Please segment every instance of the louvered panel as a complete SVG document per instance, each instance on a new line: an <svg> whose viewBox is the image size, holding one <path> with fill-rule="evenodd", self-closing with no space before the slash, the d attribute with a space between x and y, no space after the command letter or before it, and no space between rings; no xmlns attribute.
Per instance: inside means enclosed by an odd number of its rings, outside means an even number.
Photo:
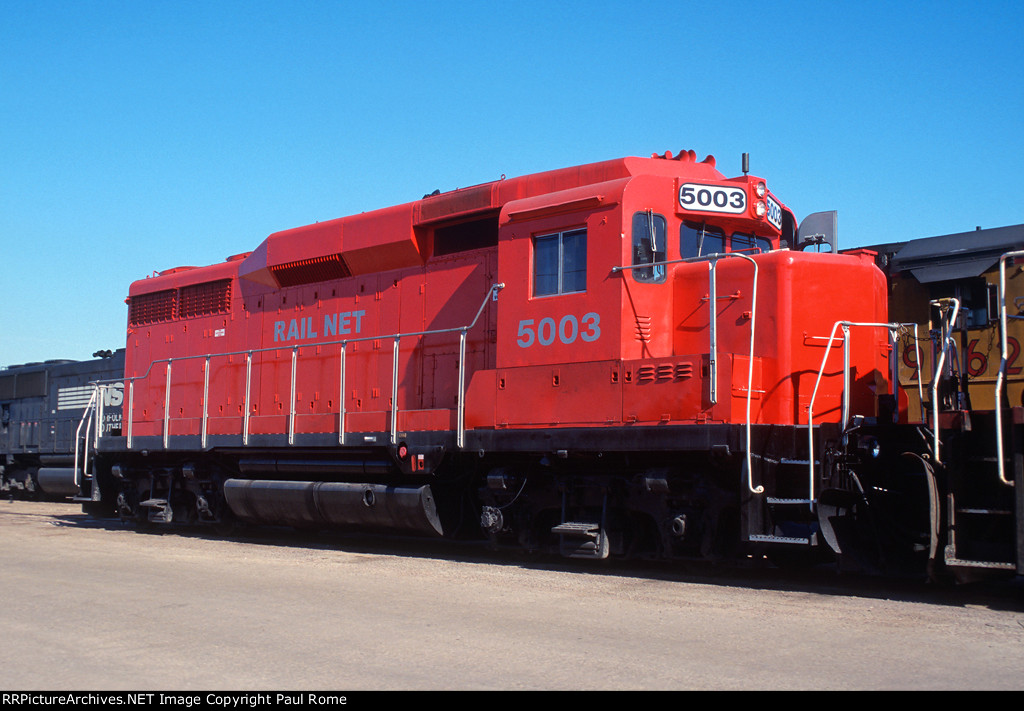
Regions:
<svg viewBox="0 0 1024 711"><path fill-rule="evenodd" d="M220 313L227 313L230 309L230 289L232 282L228 279L182 287L179 291L178 314L180 318L189 318Z"/></svg>
<svg viewBox="0 0 1024 711"><path fill-rule="evenodd" d="M177 290L172 289L134 296L130 301L130 324L135 325L142 325L163 322L172 320L175 314L177 298Z"/></svg>
<svg viewBox="0 0 1024 711"><path fill-rule="evenodd" d="M349 277L351 274L340 253L336 254L296 261L271 267L271 271L275 278L282 287L289 287L309 283L334 280Z"/></svg>

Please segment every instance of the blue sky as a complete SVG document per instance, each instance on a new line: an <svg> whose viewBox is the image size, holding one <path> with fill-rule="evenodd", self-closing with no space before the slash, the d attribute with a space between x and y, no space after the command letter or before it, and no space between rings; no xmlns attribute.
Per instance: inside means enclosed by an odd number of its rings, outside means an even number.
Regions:
<svg viewBox="0 0 1024 711"><path fill-rule="evenodd" d="M510 176L623 156L684 149L714 155L726 175L740 174L740 154L751 153L751 167L801 219L812 211L838 209L841 248L1024 223L1024 196L1014 177L1024 160L1024 1L1004 2L557 2L347 2L4 0L0 5L0 261L4 273L0 323L0 365L55 358L87 358L97 349L123 346L129 283L170 266L208 264L254 248L273 231L417 199L424 194Z"/></svg>

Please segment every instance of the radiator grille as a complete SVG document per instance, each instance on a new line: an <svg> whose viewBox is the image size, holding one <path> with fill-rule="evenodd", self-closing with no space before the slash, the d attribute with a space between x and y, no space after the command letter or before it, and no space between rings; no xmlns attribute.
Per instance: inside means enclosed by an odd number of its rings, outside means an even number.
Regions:
<svg viewBox="0 0 1024 711"><path fill-rule="evenodd" d="M185 319L229 312L231 303L231 279L226 279L185 286L179 289L173 289L134 296L130 298L129 319L131 325L136 326L166 322L179 318Z"/></svg>
<svg viewBox="0 0 1024 711"><path fill-rule="evenodd" d="M179 318L193 318L199 316L230 312L231 281L226 279L218 281L204 283L183 287L179 290L178 313Z"/></svg>
<svg viewBox="0 0 1024 711"><path fill-rule="evenodd" d="M173 320L176 310L177 290L166 290L147 294L139 295L131 298L130 305L130 324L135 325L142 325Z"/></svg>

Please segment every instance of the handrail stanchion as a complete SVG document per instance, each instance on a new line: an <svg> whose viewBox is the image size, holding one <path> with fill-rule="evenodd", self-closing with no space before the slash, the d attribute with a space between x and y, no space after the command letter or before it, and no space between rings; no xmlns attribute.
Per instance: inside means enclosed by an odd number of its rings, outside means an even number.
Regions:
<svg viewBox="0 0 1024 711"><path fill-rule="evenodd" d="M76 429L74 440L74 468L73 481L74 485L80 489L80 482L78 474L79 468L79 443L80 439L84 443L83 456L82 479L84 479L87 473L88 448L89 430L87 425L85 437L81 437L82 426L87 424L91 419L92 409L94 401L97 396L97 392L95 388L93 392Z"/></svg>
<svg viewBox="0 0 1024 711"><path fill-rule="evenodd" d="M392 445L397 445L397 424L398 402L399 353L399 346L401 334L394 336L393 350L392 384L390 430L390 440Z"/></svg>
<svg viewBox="0 0 1024 711"><path fill-rule="evenodd" d="M168 358L166 368L165 396L164 410L163 443L163 448L167 449L169 444L170 394L172 363L171 359Z"/></svg>
<svg viewBox="0 0 1024 711"><path fill-rule="evenodd" d="M851 367L850 358L850 332L849 325L843 323L842 327L843 335L843 383L842 388L843 396L841 412L841 425L844 430L849 425L850 410L850 400L849 396L850 386L850 371Z"/></svg>
<svg viewBox="0 0 1024 711"><path fill-rule="evenodd" d="M346 413L345 396L346 362L346 355L347 343L343 341L340 347L339 386L339 436L338 441L339 445L344 445L345 435L345 417Z"/></svg>
<svg viewBox="0 0 1024 711"><path fill-rule="evenodd" d="M709 388L709 399L711 404L717 404L717 386L718 380L717 357L717 295L716 262L713 254L708 263L709 271L709 295L708 299L709 307Z"/></svg>
<svg viewBox="0 0 1024 711"><path fill-rule="evenodd" d="M935 367L930 388L932 401L933 457L936 464L941 464L940 446L939 406L938 389L948 351L953 342L952 331L959 313L960 303L958 299L951 298L929 302L933 305L941 307L948 304L952 304L952 314L949 320L950 327L948 333L945 327L941 328L943 343L938 362Z"/></svg>
<svg viewBox="0 0 1024 711"><path fill-rule="evenodd" d="M128 387L129 393L128 402L127 425L127 441L126 443L127 449L131 449L133 440L132 423L134 392L134 384L135 378L133 377L128 379Z"/></svg>
<svg viewBox="0 0 1024 711"><path fill-rule="evenodd" d="M1007 252L1001 256L999 267L1000 280L999 285L999 307L1001 342L1001 359L995 387L995 407L996 425L998 477L1003 484L1009 486L1015 486L1014 481L1007 479L1005 470L1002 407L1002 389L1005 379L1009 356L1007 328L1006 289L1006 274L1005 265L1007 259L1024 256L1024 251Z"/></svg>
<svg viewBox="0 0 1024 711"><path fill-rule="evenodd" d="M464 327L460 333L458 388L457 419L457 447L460 449L464 447L465 439L465 379L466 367L465 365L466 353L467 331Z"/></svg>
<svg viewBox="0 0 1024 711"><path fill-rule="evenodd" d="M201 428L201 448L206 449L207 444L208 422L208 408L209 386L210 360L210 354L205 357L204 370L204 379L203 402Z"/></svg>
<svg viewBox="0 0 1024 711"><path fill-rule="evenodd" d="M88 475L88 446L86 445L83 455L84 459L83 464L83 481ZM86 428L84 440L87 444L90 439L91 428L93 423L93 419L91 416L86 422Z"/></svg>
<svg viewBox="0 0 1024 711"><path fill-rule="evenodd" d="M101 433L104 414L104 405L106 397L106 391L108 386L103 384L96 383L94 393L96 397L96 402L94 408L94 417L97 425L94 437L94 449L98 449Z"/></svg>
<svg viewBox="0 0 1024 711"><path fill-rule="evenodd" d="M249 426L251 406L250 402L251 394L251 378L252 350L246 354L246 377L243 422L243 445L248 445L249 435Z"/></svg>
<svg viewBox="0 0 1024 711"><path fill-rule="evenodd" d="M294 444L296 404L296 381L297 361L299 346L293 346L291 358L290 395L290 403L288 423L288 445Z"/></svg>

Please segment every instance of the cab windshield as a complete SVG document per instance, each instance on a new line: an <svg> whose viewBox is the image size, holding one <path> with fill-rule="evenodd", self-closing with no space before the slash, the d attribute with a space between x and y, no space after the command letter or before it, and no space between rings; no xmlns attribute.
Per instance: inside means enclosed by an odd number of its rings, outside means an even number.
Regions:
<svg viewBox="0 0 1024 711"><path fill-rule="evenodd" d="M705 223L684 222L680 226L680 251L683 258L699 257L717 253L734 252L760 253L770 251L772 243L769 239L739 232L726 234L722 228Z"/></svg>

